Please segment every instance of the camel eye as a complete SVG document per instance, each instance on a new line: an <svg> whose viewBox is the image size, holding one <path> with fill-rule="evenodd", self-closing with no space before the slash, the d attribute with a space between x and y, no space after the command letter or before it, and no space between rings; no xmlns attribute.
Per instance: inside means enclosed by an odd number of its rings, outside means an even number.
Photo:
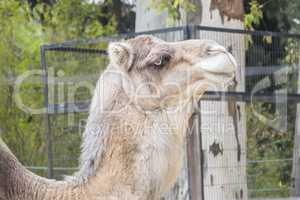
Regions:
<svg viewBox="0 0 300 200"><path fill-rule="evenodd" d="M161 55L159 59L153 63L153 66L156 68L160 68L166 65L170 60L170 56L168 55Z"/></svg>

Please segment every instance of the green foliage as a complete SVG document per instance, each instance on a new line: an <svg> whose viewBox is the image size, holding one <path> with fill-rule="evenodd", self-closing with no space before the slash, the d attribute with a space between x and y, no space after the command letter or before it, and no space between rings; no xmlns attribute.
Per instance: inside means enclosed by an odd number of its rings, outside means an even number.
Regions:
<svg viewBox="0 0 300 200"><path fill-rule="evenodd" d="M91 38L102 35L107 34L111 34L115 32L116 22L114 15L109 19L106 25L102 25L99 19L105 17L106 14L103 13L100 6L94 4L86 3L81 0L62 0L53 5L44 4L42 3L35 6L32 11L32 16L43 24L44 32L50 34L51 40L53 41L59 42L72 39L85 38Z"/></svg>
<svg viewBox="0 0 300 200"><path fill-rule="evenodd" d="M168 19L172 21L180 20L182 16L181 13L182 9L183 10L187 12L195 12L196 10L196 9L195 5L188 0L151 0L150 3L150 7L154 9L160 14L165 11L167 11L168 15Z"/></svg>
<svg viewBox="0 0 300 200"><path fill-rule="evenodd" d="M290 0L287 6L287 11L288 15L287 16L291 25L292 31L299 33L300 33L300 19L299 15L300 5L300 1L298 0Z"/></svg>
<svg viewBox="0 0 300 200"><path fill-rule="evenodd" d="M253 105L246 105L247 119L247 159L251 161L247 166L248 182L248 187L254 191L250 193L250 197L254 198L261 197L288 197L290 194L292 161L288 159L292 158L293 152L293 147L294 121L292 119L295 114L295 105L289 105L288 108L289 117L288 122L288 129L284 132L276 130L257 118L253 113L253 109L263 115L270 117L274 117L274 105L267 103L254 103L254 108ZM271 190L269 191L263 189L275 189L275 191Z"/></svg>
<svg viewBox="0 0 300 200"><path fill-rule="evenodd" d="M284 60L284 63L291 65L295 65L299 64L300 53L299 44L299 40L290 38L289 40L288 38L287 45L285 47L285 52L286 50L287 54Z"/></svg>
<svg viewBox="0 0 300 200"><path fill-rule="evenodd" d="M1 18L0 25L0 37L2 38L0 41L0 90L2 95L0 99L0 125L2 134L5 140L13 150L19 157L21 161L25 161L28 165L34 162L37 166L45 162L45 152L41 125L42 119L38 116L31 116L19 110L14 103L13 93L14 89L13 83L16 76L25 72L29 69L34 69L39 68L39 47L42 41L40 37L41 29L28 15L29 9L28 5L22 5L16 1L5 1L0 1L0 14ZM38 94L38 89L34 89L33 86L24 86L26 90L32 99L30 104L42 104L43 98L39 92Z"/></svg>
<svg viewBox="0 0 300 200"><path fill-rule="evenodd" d="M263 13L263 17L258 25L254 25L254 29L257 30L264 30L280 32L287 32L291 31L295 32L300 31L299 11L300 7L300 1L298 0L291 0L287 1L277 0L258 0L259 4L261 5L261 9Z"/></svg>
<svg viewBox="0 0 300 200"><path fill-rule="evenodd" d="M250 12L246 14L245 15L244 20L244 24L246 29L252 30L254 29L253 26L255 24L259 24L263 16L262 7L257 1L253 1L249 3L250 5Z"/></svg>
<svg viewBox="0 0 300 200"><path fill-rule="evenodd" d="M43 115L32 115L23 111L16 105L15 98L15 78L30 70L38 70L41 68L40 63L40 45L46 43L60 42L73 39L84 38L93 38L101 35L115 33L117 24L116 18L109 12L103 12L101 5L87 3L81 0L66 0L54 1L50 4L39 1L33 6L23 1L15 0L0 0L0 91L2 95L0 99L0 133L4 140L20 160L27 166L47 166L46 148L44 136ZM41 77L37 75L32 77L24 83L20 89L20 94L24 103L31 108L42 108L44 103L43 90L43 85L41 81ZM64 154L73 158L78 155L79 144L73 145L79 142L80 135L76 131L76 134L69 138L72 143L63 153L63 144L55 149L58 156ZM73 61L74 65L64 71L67 74L73 74L77 71L79 71L78 66L83 66L87 63L80 63ZM66 131L58 133L60 128L53 128L54 140L60 140ZM103 60L95 63L103 68ZM84 67L87 72L92 73L89 66ZM77 159L73 159L72 166L76 166ZM36 171L41 175L45 175L45 171ZM94 68L93 73L100 68Z"/></svg>

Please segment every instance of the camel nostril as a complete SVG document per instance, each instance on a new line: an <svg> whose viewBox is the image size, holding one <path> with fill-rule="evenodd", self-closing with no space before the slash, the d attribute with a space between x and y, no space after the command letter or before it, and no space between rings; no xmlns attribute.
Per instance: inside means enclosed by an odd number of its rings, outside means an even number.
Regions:
<svg viewBox="0 0 300 200"><path fill-rule="evenodd" d="M232 45L231 45L227 47L227 51L232 54L233 49Z"/></svg>

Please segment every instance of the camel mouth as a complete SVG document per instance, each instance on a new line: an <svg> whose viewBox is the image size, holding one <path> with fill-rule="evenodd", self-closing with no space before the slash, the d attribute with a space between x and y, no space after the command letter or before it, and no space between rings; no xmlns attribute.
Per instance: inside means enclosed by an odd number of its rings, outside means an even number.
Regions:
<svg viewBox="0 0 300 200"><path fill-rule="evenodd" d="M217 92L227 90L228 87L233 87L235 88L238 83L236 79L236 74L238 67L237 62L231 53L230 53L222 46L218 45L208 51L208 56L196 63L195 68L203 73L204 80L199 80L197 88L196 84L193 94L193 109L194 107L193 113L196 114L199 110L198 106L200 102L202 97L206 91L213 91Z"/></svg>
<svg viewBox="0 0 300 200"><path fill-rule="evenodd" d="M235 73L236 70L238 65L237 64L236 60L234 58L229 52L225 51L211 51L209 57L203 60L198 64L200 68L208 72L216 74L230 75Z"/></svg>
<svg viewBox="0 0 300 200"><path fill-rule="evenodd" d="M231 53L226 50L224 46L218 45L214 45L208 50L207 54L208 54L206 58L200 61L199 66L200 67L205 71L217 74L234 74L238 66L237 62Z"/></svg>
<svg viewBox="0 0 300 200"><path fill-rule="evenodd" d="M236 77L236 73L238 66L237 62L230 52L228 52L225 48L221 46L217 46L216 48L210 50L207 57L196 64L196 67L203 71L206 75L206 78L211 81L215 83L225 85L227 86L232 85L236 85L237 83L235 77Z"/></svg>

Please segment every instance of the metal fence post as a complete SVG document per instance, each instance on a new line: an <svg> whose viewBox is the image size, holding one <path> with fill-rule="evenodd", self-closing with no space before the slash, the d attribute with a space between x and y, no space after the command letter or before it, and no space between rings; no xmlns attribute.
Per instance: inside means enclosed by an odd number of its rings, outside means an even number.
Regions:
<svg viewBox="0 0 300 200"><path fill-rule="evenodd" d="M41 46L40 50L41 52L41 65L43 73L42 77L43 85L44 83L44 88L43 93L44 91L44 96L45 100L44 101L44 105L46 109L46 111L44 114L44 119L45 133L45 137L47 149L47 153L48 169L47 173L48 177L49 178L53 178L53 157L52 144L51 131L49 114L48 110L49 106L48 85L48 72L46 64L45 50L44 46Z"/></svg>
<svg viewBox="0 0 300 200"><path fill-rule="evenodd" d="M202 144L201 125L200 102L198 102L198 108L196 113L192 117L189 123L189 127L187 135L187 152L188 172L189 190L190 200L204 200L204 195L203 172L203 163ZM184 40L191 39L196 39L196 30L195 26L189 26L189 25L184 28Z"/></svg>
<svg viewBox="0 0 300 200"><path fill-rule="evenodd" d="M191 39L190 28L189 24L188 26L187 24L184 28L183 26L183 39L186 40Z"/></svg>

